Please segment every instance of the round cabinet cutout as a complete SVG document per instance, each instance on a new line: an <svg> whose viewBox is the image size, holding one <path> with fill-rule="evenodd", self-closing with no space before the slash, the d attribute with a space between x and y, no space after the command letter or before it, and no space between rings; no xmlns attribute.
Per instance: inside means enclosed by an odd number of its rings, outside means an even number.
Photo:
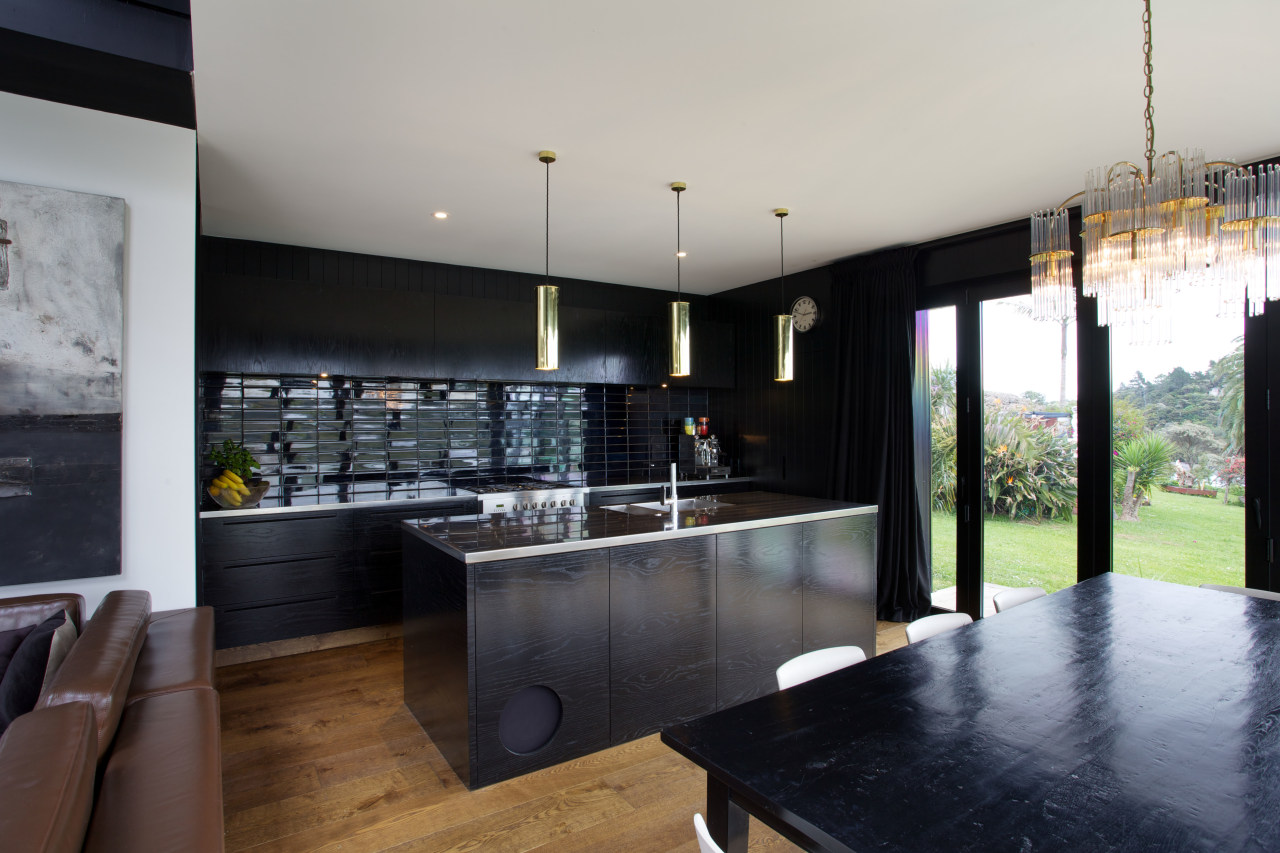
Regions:
<svg viewBox="0 0 1280 853"><path fill-rule="evenodd" d="M501 743L509 751L515 754L531 754L545 747L552 739L558 730L562 717L562 704L558 695L548 687L537 685L524 688L511 697L503 708L499 719L498 732Z"/></svg>

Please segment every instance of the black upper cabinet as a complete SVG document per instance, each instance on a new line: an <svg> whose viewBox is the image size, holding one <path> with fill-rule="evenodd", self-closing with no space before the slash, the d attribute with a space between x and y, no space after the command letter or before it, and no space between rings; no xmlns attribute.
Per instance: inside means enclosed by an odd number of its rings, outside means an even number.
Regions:
<svg viewBox="0 0 1280 853"><path fill-rule="evenodd" d="M734 383L733 325L711 319L712 302L703 298L693 305L694 376L674 381L668 374L669 345L666 306L672 294L649 289L587 282L564 282L560 296L560 368L554 372L535 370L536 347L534 287L541 278L520 274L203 237L201 271L198 281L198 347L200 371L396 376L512 381L732 387Z"/></svg>
<svg viewBox="0 0 1280 853"><path fill-rule="evenodd" d="M201 369L206 371L394 376L430 376L434 349L434 298L432 294L365 290L244 276L204 276L199 289L199 347Z"/></svg>

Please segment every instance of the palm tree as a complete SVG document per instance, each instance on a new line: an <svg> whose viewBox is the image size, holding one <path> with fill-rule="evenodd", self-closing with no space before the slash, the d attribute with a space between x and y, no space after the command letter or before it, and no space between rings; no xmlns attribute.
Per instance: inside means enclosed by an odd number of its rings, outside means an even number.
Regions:
<svg viewBox="0 0 1280 853"><path fill-rule="evenodd" d="M1229 354L1213 364L1213 377L1220 390L1218 426L1223 429L1229 441L1226 456L1243 455L1245 451L1245 415L1243 338L1237 338L1236 348Z"/></svg>

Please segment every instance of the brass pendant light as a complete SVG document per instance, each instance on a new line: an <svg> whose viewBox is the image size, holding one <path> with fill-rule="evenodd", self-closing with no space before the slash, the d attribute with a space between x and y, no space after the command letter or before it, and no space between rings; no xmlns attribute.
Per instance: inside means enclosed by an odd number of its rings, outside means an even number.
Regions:
<svg viewBox="0 0 1280 853"><path fill-rule="evenodd" d="M538 160L546 165L546 225L545 256L546 260L544 284L537 287L537 370L558 370L558 287L551 285L549 275L549 165L557 160L555 152L545 150L538 153Z"/></svg>
<svg viewBox="0 0 1280 853"><path fill-rule="evenodd" d="M789 210L785 208L774 209L774 215L779 218L780 238L780 294L784 313L774 316L775 335L774 348L775 381L783 382L792 380L794 375L793 368L793 315L787 311L785 288L785 247L783 233L783 218L789 214Z"/></svg>
<svg viewBox="0 0 1280 853"><path fill-rule="evenodd" d="M689 376L691 372L691 343L689 303L682 300L681 274L680 261L686 254L681 246L680 235L680 194L687 188L684 182L674 182L670 186L676 197L677 223L677 245L676 258L677 280L677 300L670 303L671 352L671 361L670 376L675 377Z"/></svg>

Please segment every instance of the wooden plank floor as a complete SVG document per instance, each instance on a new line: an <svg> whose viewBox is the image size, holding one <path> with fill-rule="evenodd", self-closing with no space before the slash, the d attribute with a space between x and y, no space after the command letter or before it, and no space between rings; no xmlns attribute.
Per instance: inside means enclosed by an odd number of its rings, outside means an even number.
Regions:
<svg viewBox="0 0 1280 853"><path fill-rule="evenodd" d="M466 790L402 703L401 639L391 639L219 667L217 674L221 700L224 803L227 851L552 851L697 852L691 815L705 809L705 774L652 736L473 792ZM750 850L791 850L795 847L753 819ZM879 622L876 642L880 653L905 644L903 625Z"/></svg>

